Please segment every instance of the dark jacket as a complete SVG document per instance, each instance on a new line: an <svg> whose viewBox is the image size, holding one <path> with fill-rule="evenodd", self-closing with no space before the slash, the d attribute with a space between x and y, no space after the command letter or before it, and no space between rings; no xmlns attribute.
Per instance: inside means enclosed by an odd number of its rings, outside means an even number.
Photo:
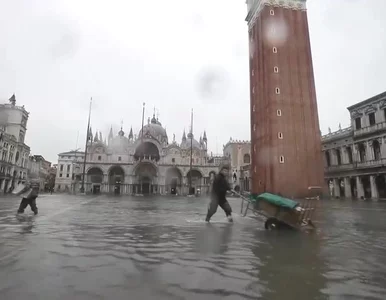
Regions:
<svg viewBox="0 0 386 300"><path fill-rule="evenodd" d="M229 184L225 176L221 173L220 173L218 174L217 174L213 182L212 189L212 195L217 197L217 198L219 201L227 199L226 198L226 192L231 189Z"/></svg>

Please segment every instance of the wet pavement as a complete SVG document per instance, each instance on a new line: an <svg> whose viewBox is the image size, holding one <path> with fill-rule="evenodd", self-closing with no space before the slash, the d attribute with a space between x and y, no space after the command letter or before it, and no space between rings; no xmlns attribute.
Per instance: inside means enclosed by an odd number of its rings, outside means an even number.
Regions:
<svg viewBox="0 0 386 300"><path fill-rule="evenodd" d="M143 198L92 196L83 197L60 195L43 195L38 199L39 215L34 217L28 207L23 217L16 217L15 212L19 203L19 198L0 197L0 299L7 299L165 299L270 299L308 300L315 299L385 299L386 291L386 203L373 202L325 201L316 218L317 230L314 234L265 231L262 223L251 217L244 218L239 215L239 200L229 200L235 212L234 224L228 223L220 208L210 224L203 222L207 205L207 198Z"/></svg>

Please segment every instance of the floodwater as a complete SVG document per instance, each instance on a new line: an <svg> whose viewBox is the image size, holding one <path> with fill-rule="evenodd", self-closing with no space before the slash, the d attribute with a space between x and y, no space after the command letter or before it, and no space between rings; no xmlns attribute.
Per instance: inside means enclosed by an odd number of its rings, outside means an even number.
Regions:
<svg viewBox="0 0 386 300"><path fill-rule="evenodd" d="M323 299L385 299L386 291L386 203L375 202L329 201L323 202L316 218L317 231L312 234L283 231L264 231L262 222L251 217L244 218L239 215L240 199L229 200L235 212L234 224L228 223L220 208L210 224L203 222L208 200L204 198L141 198L94 196L81 197L60 195L43 195L38 199L39 215L35 218L28 209L23 217L14 216L20 199L0 197L0 299L7 299L158 299L236 299L293 299L300 300Z"/></svg>

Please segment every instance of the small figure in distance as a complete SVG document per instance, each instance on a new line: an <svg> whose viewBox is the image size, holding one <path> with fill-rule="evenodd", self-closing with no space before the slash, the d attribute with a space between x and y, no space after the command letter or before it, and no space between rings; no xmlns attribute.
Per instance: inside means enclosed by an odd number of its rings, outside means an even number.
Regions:
<svg viewBox="0 0 386 300"><path fill-rule="evenodd" d="M219 205L224 211L229 221L233 223L232 214L232 210L226 198L227 191L231 190L230 186L227 179L229 172L226 168L223 168L220 173L216 175L212 185L212 189L210 197L211 197L211 201L209 205L207 214L206 218L206 222L209 222L211 218L216 212Z"/></svg>

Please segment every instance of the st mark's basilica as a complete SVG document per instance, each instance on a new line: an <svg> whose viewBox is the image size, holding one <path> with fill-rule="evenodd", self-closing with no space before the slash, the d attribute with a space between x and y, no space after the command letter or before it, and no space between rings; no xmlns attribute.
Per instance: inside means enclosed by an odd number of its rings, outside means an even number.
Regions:
<svg viewBox="0 0 386 300"><path fill-rule="evenodd" d="M141 129L138 135L133 135L132 128L127 136L122 129L115 136L111 128L107 141L102 141L102 133L96 133L94 139L90 128L89 139L87 147L85 186L86 193L144 194L188 194L191 185L191 192L204 194L209 192L211 182L215 174L219 172L221 168L228 167L229 160L221 156L212 156L208 154L206 131L197 141L191 131L186 135L184 130L181 143L177 143L173 134L173 140L169 143L167 132L158 119L153 115L152 119L148 119L147 124L143 126L143 134ZM78 180L76 184L78 190L81 184ZM189 164L192 156L192 165Z"/></svg>

